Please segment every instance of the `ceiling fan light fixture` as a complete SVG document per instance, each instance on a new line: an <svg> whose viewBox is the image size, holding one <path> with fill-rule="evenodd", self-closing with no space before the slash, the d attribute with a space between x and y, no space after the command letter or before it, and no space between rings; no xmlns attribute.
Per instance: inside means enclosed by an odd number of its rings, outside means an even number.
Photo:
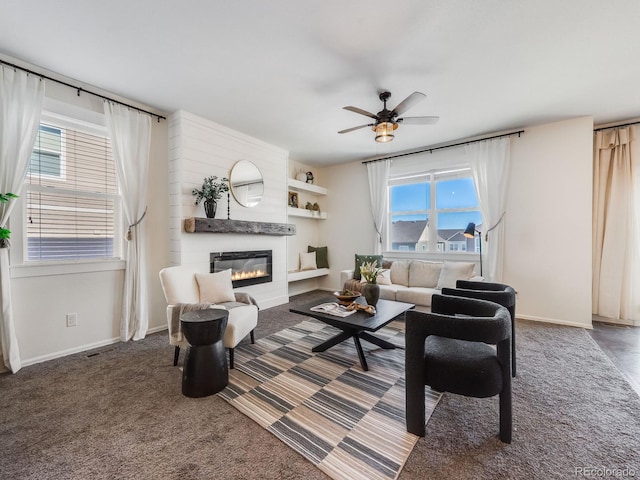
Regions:
<svg viewBox="0 0 640 480"><path fill-rule="evenodd" d="M375 141L381 143L391 142L394 138L393 132L397 127L397 123L393 122L381 122L376 125L374 125L373 130L376 132Z"/></svg>
<svg viewBox="0 0 640 480"><path fill-rule="evenodd" d="M387 107L387 101L391 96L391 92L385 91L379 93L379 98L384 104L383 109L376 114L370 112L354 106L345 106L343 109L374 119L376 123L371 123L341 130L337 133L342 134L370 126L376 135L375 141L381 143L386 143L391 142L394 138L393 131L397 129L400 122L417 125L424 125L436 123L439 117L400 117L400 115L417 103L425 98L425 94L418 92L414 92L407 97L391 111Z"/></svg>

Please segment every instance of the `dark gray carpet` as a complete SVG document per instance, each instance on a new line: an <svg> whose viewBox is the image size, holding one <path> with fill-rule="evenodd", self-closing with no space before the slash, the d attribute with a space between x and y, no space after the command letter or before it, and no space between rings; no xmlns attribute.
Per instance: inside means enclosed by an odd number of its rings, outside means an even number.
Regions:
<svg viewBox="0 0 640 480"><path fill-rule="evenodd" d="M312 479L328 479L310 463L217 396L191 400L180 394L181 371L172 366L173 350L164 334L159 332L140 342L129 342L24 368L17 375L0 374L0 478L15 479ZM529 322L518 322L518 376L514 381L514 437L511 446L498 441L497 399L473 399L445 394L427 425L427 437L419 440L400 475L399 479L574 478L579 467L631 468L640 477L640 399L584 330ZM261 311L257 337L265 336L298 323L302 317L288 312L288 305ZM294 297L293 302L311 301L318 293Z"/></svg>

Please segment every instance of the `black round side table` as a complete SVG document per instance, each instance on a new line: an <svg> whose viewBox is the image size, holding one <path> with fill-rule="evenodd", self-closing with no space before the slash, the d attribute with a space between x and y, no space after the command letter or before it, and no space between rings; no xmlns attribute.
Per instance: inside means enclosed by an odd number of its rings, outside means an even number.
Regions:
<svg viewBox="0 0 640 480"><path fill-rule="evenodd" d="M224 389L228 383L228 371L227 360L222 340L227 324L229 311L220 309L206 309L186 313L181 316L182 331L189 344L185 359L182 380L182 392L184 396L196 398L212 395Z"/></svg>

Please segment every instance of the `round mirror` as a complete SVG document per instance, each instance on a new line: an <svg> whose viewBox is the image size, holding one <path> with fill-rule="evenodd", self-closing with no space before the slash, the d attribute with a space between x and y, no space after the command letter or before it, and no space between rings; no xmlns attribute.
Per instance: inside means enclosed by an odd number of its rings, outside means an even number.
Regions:
<svg viewBox="0 0 640 480"><path fill-rule="evenodd" d="M230 174L230 187L233 195L237 202L243 206L248 207L253 207L257 205L262 198L264 189L263 178L260 171L255 164L247 160L243 160L236 163L233 167Z"/></svg>

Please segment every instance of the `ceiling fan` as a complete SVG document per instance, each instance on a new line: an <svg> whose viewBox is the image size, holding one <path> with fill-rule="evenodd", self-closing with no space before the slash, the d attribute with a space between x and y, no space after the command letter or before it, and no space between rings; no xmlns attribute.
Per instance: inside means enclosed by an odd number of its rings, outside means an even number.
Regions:
<svg viewBox="0 0 640 480"><path fill-rule="evenodd" d="M407 97L392 110L387 110L387 101L391 96L391 92L384 91L379 94L379 98L384 104L383 109L376 114L364 110L357 107L349 106L342 107L344 109L375 119L375 123L366 124L339 131L338 133L342 134L370 126L376 134L375 140L378 142L390 142L394 139L393 131L397 129L400 123L418 125L435 124L440 118L436 116L405 117L397 118L404 112L426 97L426 95L420 92L414 92Z"/></svg>

